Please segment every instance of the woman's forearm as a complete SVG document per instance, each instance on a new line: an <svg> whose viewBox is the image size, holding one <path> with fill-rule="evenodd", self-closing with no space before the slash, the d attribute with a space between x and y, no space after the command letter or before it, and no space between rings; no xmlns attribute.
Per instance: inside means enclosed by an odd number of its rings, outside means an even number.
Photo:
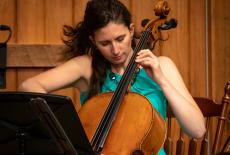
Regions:
<svg viewBox="0 0 230 155"><path fill-rule="evenodd" d="M20 84L19 88L18 86L18 91L31 92L48 93L47 92L38 82L37 82L33 80L29 79L27 79L27 80Z"/></svg>
<svg viewBox="0 0 230 155"><path fill-rule="evenodd" d="M195 138L199 138L202 137L206 130L205 127L204 117L199 109L195 104L194 100L189 97L184 96L175 88L168 82L166 83L168 84L161 85L161 87L167 99L169 104L173 111L180 125L185 132L191 136Z"/></svg>

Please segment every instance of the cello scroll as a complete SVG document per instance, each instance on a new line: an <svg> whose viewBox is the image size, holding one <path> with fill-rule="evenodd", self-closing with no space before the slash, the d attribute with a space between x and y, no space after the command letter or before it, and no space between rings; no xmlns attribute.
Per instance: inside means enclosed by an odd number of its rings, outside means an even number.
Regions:
<svg viewBox="0 0 230 155"><path fill-rule="evenodd" d="M154 49L155 45L157 41L162 40L164 41L168 39L163 39L161 35L161 30L168 30L177 26L177 20L173 18L172 17L169 21L167 18L168 15L170 11L170 9L168 5L167 1L163 0L159 0L156 4L154 8L155 15L160 17L157 17L159 18L153 20L145 19L142 22L142 26L144 27L144 31L151 30L151 44L150 49Z"/></svg>

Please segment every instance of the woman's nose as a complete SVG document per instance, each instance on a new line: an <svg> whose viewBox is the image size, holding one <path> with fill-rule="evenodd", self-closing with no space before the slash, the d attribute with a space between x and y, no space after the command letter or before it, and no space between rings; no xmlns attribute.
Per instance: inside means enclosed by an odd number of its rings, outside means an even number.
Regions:
<svg viewBox="0 0 230 155"><path fill-rule="evenodd" d="M119 53L119 49L117 43L112 43L112 52L114 55L118 55Z"/></svg>

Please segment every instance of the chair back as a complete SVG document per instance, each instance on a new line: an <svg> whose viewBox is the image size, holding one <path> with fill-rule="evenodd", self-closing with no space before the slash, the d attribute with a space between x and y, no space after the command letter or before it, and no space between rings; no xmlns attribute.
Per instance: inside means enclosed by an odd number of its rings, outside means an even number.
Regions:
<svg viewBox="0 0 230 155"><path fill-rule="evenodd" d="M230 144L229 136L224 146L221 151L221 145L220 141L222 140L223 132L225 123L230 121L229 120L229 114L230 92L230 81L226 83L224 95L222 99L221 103L219 103L212 99L201 97L194 97L194 99L199 107L203 114L206 119L206 132L202 140L200 140L189 137L188 154L191 155L196 155L197 153L202 155L213 154L223 153L225 151L230 151L230 146L229 142ZM174 124L172 122L175 117L170 107L168 105L167 112L167 125L168 129L167 136L164 146L167 155L172 155L173 153L173 140L172 129ZM177 155L184 155L185 153L185 138L184 140L185 135L182 130L183 129L179 129L180 133L179 132L179 137L176 143L176 151L174 151ZM215 136L213 144L211 147L209 145L209 136L210 120L213 118L218 118L218 122L215 134ZM200 149L198 153L198 146L200 143ZM211 148L213 149L208 150Z"/></svg>

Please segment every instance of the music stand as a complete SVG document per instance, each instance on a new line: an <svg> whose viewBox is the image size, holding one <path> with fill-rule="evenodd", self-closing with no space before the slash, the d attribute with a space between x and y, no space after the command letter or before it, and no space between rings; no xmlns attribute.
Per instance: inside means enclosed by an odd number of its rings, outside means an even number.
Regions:
<svg viewBox="0 0 230 155"><path fill-rule="evenodd" d="M65 154L88 155L94 155L91 145L87 138L86 134L71 100L69 97L65 96L50 94L35 93L23 92L0 92L0 154Z"/></svg>

